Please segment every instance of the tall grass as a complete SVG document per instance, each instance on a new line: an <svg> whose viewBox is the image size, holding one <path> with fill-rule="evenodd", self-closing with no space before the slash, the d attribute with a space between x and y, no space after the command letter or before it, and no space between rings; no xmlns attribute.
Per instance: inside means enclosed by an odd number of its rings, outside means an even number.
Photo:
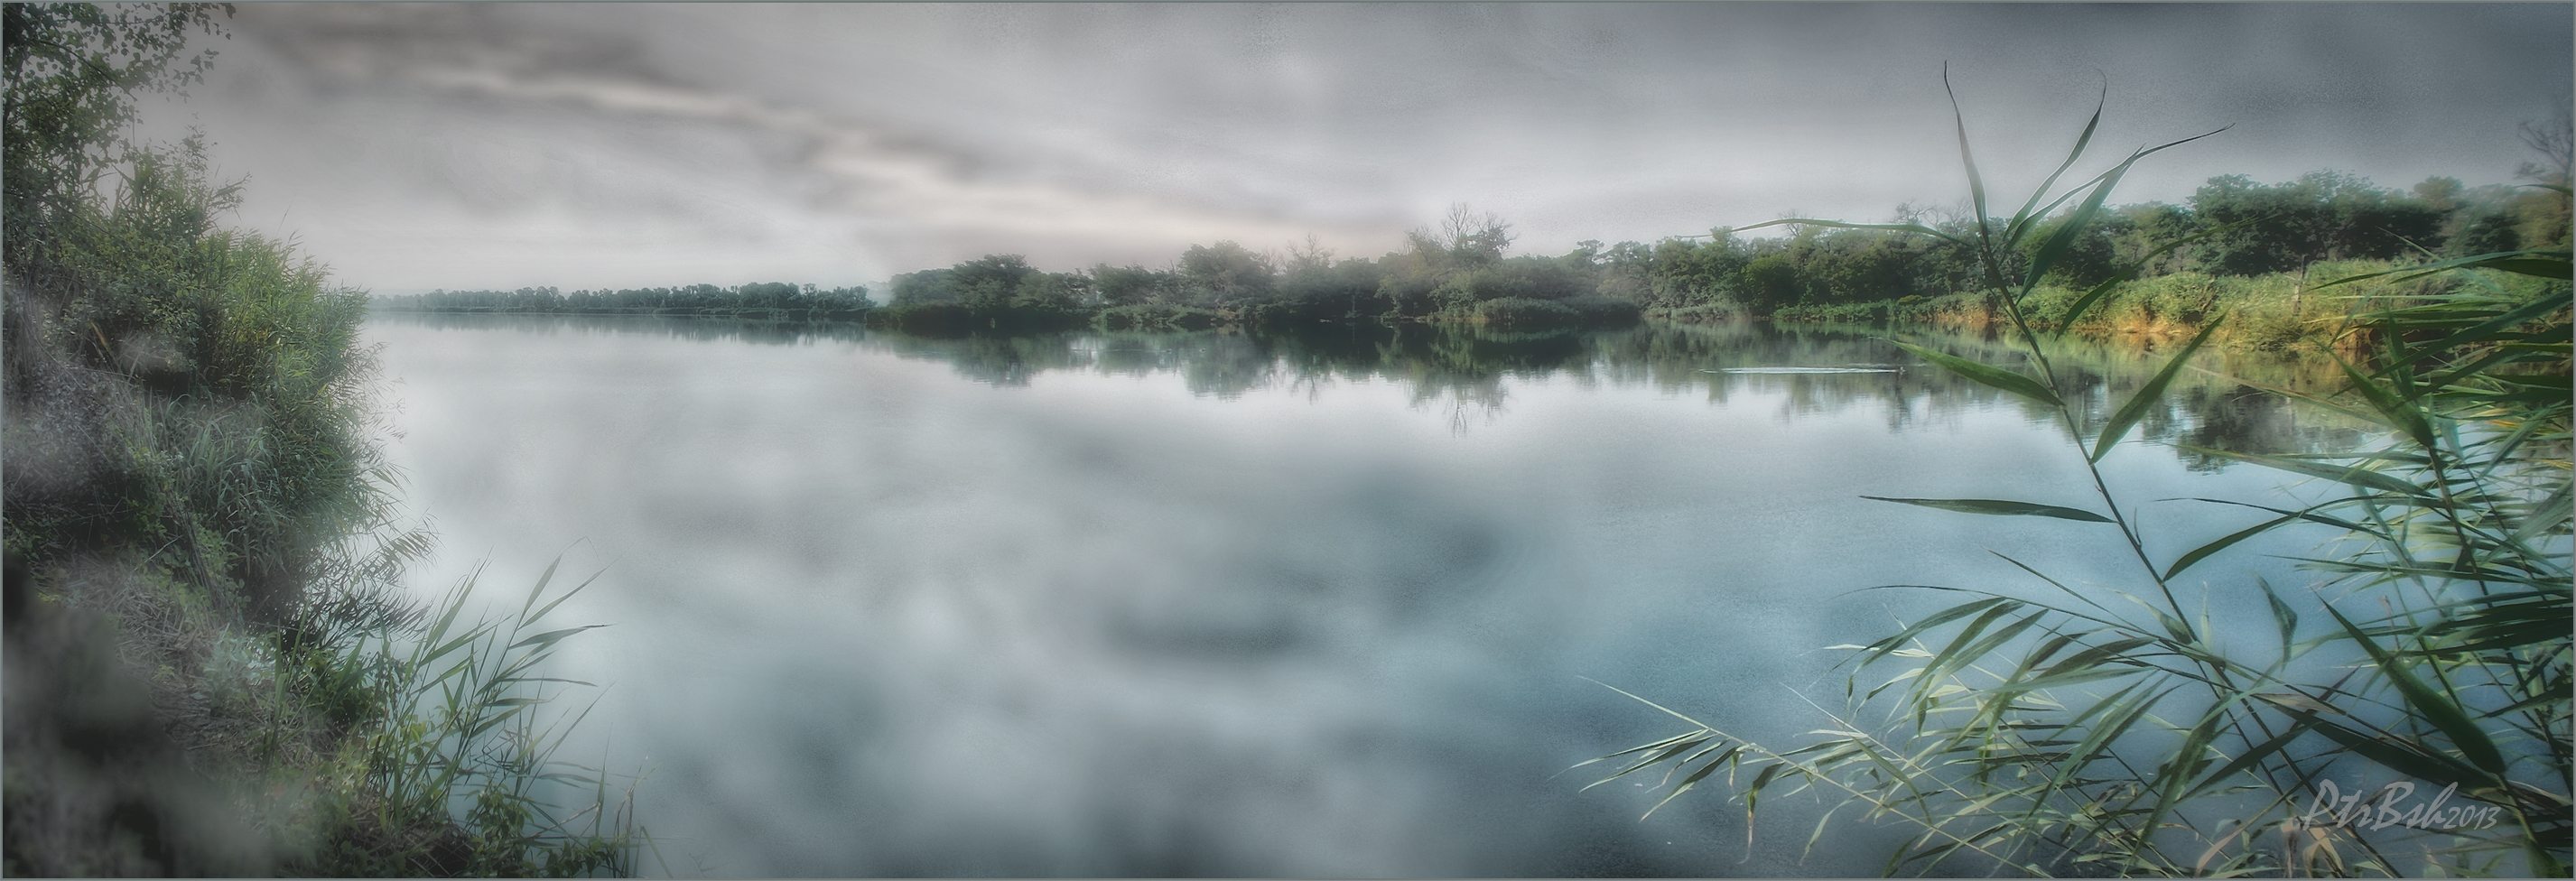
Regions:
<svg viewBox="0 0 2576 881"><path fill-rule="evenodd" d="M2060 394L2062 334L2115 300L2120 278L2055 305L2046 328L2032 312L2037 281L2137 160L2183 141L2135 151L2094 178L2052 197L2054 183L2080 160L2102 115L2098 107L2064 161L2009 219L1985 220L1965 239L1918 226L1797 220L1774 222L1888 229L1945 237L1980 254L1990 303L2024 351L2017 363L1988 363L1899 342L1929 362L2052 411L2099 504L2080 508L1991 499L1881 499L1956 513L2034 519L2111 538L2134 566L2125 586L2074 585L1999 553L1993 585L1891 585L1955 598L1949 605L1869 642L1845 645L1848 707L1797 744L1760 744L1649 701L1687 726L1677 734L1593 760L1622 763L1606 780L1660 768L1665 802L1721 778L1749 815L1766 796L1811 790L1831 805L1808 839L1810 848L1840 819L1899 824L1912 836L1888 856L1886 871L2149 875L2568 874L2570 837L2569 251L2488 254L2337 279L2312 293L2345 298L2359 285L2448 281L2394 306L2344 299L2356 318L2340 335L2372 342L2366 363L2339 362L2342 390L2294 397L2383 429L2380 447L2317 456L2195 451L2310 477L2326 500L2294 509L2214 499L2181 500L2244 524L2226 536L2182 551L2138 526L2139 501L2120 492L2100 466L2229 316L2212 315L2149 381L2098 419ZM2297 588L2202 566L2219 550L2300 522L2335 527L2347 536L2305 561L2315 580ZM2216 626L2206 609L2228 604L2269 609L2271 640ZM2039 220L2072 201L2066 218L2018 276L2003 269ZM1960 116L1958 142L1978 217L1989 218L1987 195Z"/></svg>
<svg viewBox="0 0 2576 881"><path fill-rule="evenodd" d="M328 832L300 868L324 876L448 875L557 877L632 874L646 839L633 820L630 786L614 786L604 765L585 766L557 757L566 734L589 714L589 705L568 716L545 709L569 690L594 684L548 675L548 662L564 640L603 625L552 626L545 619L591 582L548 595L557 567L550 565L515 611L503 617L466 618L478 578L467 578L438 603L435 619L411 618L397 626L360 629L332 649L341 678L374 688L369 716L341 760L343 775L320 802Z"/></svg>

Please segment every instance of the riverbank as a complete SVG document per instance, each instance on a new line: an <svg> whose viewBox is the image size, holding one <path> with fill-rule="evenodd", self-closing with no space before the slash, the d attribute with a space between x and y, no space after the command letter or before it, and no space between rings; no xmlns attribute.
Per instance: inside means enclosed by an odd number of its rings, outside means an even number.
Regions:
<svg viewBox="0 0 2576 881"><path fill-rule="evenodd" d="M2069 327L2063 317L2092 292L2051 285L2038 286L2021 305L2034 330L2105 341L2127 340L2145 344L2192 337L2213 321L2223 320L2209 340L2221 349L2361 355L2377 342L2370 326L2355 317L2380 310L2426 304L2468 285L2497 288L2519 296L2538 296L2539 279L2500 272L2453 272L2409 280L2403 272L2319 289L2336 280L2403 269L2407 265L2386 261L2332 261L2313 264L2302 272L2239 276L2175 273L2113 285ZM1983 294L1961 293L1938 297L1907 297L1825 306L1791 306L1773 313L1774 321L1926 327L1980 333L2009 329L2010 317L1998 299Z"/></svg>
<svg viewBox="0 0 2576 881"><path fill-rule="evenodd" d="M1972 292L1827 303L1797 302L1761 314L1732 301L1659 306L1598 294L1548 299L1516 296L1474 301L1418 313L1352 311L1351 306L1319 300L1242 302L1218 307L1156 302L1130 304L913 302L882 306L866 302L864 291L842 293L832 306L802 302L789 284L714 288L677 305L653 298L594 298L537 291L509 295L465 294L379 299L374 308L432 313L692 316L775 321L856 321L873 328L925 334L1012 332L1249 329L1350 321L1474 326L1527 331L1621 327L1643 320L1694 323L1765 319L1778 322L1917 327L1976 333L2004 329L2010 318L1994 296ZM2449 273L2413 279L2381 277L2319 290L2337 279L2403 269L2407 264L2382 260L2346 260L2312 263L2300 271L2236 276L2178 272L2111 284L2067 332L2085 338L2153 341L2192 336L2219 315L2227 318L2209 342L2227 350L2359 353L2373 340L2351 316L2393 306L2428 302L2465 284L2495 285L2514 292L2532 285L2530 278L2504 273ZM2094 290L2043 283L2021 302L2035 330L2054 331ZM785 291L775 296L754 290L765 286Z"/></svg>
<svg viewBox="0 0 2576 881"><path fill-rule="evenodd" d="M398 515L396 476L381 459L371 352L357 338L367 301L288 244L225 228L214 220L238 205L239 187L213 180L200 142L137 148L118 139L137 93L174 88L209 57L182 54L190 34L222 34L220 7L181 5L111 20L84 6L8 5L5 279L5 529L7 713L0 867L11 875L493 875L621 873L633 867L638 839L603 780L591 805L573 804L547 776L569 772L530 725L551 695L523 677L553 643L521 641L542 613L490 620L467 614L464 590L428 604L406 595L396 577L432 546L431 533Z"/></svg>

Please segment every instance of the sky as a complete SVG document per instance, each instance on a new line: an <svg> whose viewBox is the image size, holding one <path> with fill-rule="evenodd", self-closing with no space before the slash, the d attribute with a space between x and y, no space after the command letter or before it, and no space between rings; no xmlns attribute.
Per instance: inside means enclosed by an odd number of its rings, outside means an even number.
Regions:
<svg viewBox="0 0 2576 881"><path fill-rule="evenodd" d="M573 288L765 281L865 284L990 253L1017 253L1052 271L1107 263L1169 266L1188 245L1230 240L1267 251L1312 239L1345 257L1382 255L1462 201L1513 223L1516 253L1562 253L1584 239L1649 241L1793 215L1884 221L1901 205L1958 207L1966 194L1941 76L1946 62L1991 190L2023 195L2061 158L2107 85L2107 103L2088 173L2138 147L2228 127L2223 134L2148 158L2111 200L2183 202L2209 176L2241 173L2269 183L2334 168L2401 189L2434 174L2502 184L2530 157L2516 128L2569 102L2576 8L2566 4L1371 3L1367 4L247 4L240 6L208 77L181 99L146 100L146 136L205 133L218 174L248 180L237 226L293 239L346 284L383 293L546 285Z"/></svg>

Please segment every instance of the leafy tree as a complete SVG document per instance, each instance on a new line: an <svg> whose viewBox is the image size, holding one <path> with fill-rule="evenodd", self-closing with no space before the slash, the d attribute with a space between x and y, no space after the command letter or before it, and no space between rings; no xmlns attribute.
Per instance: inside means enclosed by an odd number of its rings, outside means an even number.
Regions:
<svg viewBox="0 0 2576 881"><path fill-rule="evenodd" d="M2118 242L2136 237L2137 219L2121 214L2098 214L2090 225L2080 228L2078 234L2056 258L2043 280L2048 283L2072 288L2085 289L2111 278L2121 270ZM2055 218L2035 224L2025 243L2022 253L2025 260L2068 224L2067 216L2062 214Z"/></svg>
<svg viewBox="0 0 2576 881"><path fill-rule="evenodd" d="M2394 257L2406 254L2412 244L2436 246L2442 214L2419 201L2390 194L2353 175L2319 170L2290 183L2265 186L2241 174L2212 178L2192 197L2193 212L2205 228L2217 234L2209 239L2206 268L2220 273L2246 275L2296 270L2312 261L2337 259Z"/></svg>
<svg viewBox="0 0 2576 881"><path fill-rule="evenodd" d="M1271 291L1272 279L1269 259L1232 241L1220 241L1213 245L1194 245L1183 253L1180 264L1180 274L1190 300L1199 304L1224 304L1265 297Z"/></svg>
<svg viewBox="0 0 2576 881"><path fill-rule="evenodd" d="M2450 212L2459 208L2466 189L2460 180L2454 177L2433 176L2415 185L2411 191L2415 199L2438 212Z"/></svg>
<svg viewBox="0 0 2576 881"><path fill-rule="evenodd" d="M5 69L5 86L0 86L1 186L5 186L5 239L14 263L26 270L43 255L20 251L45 248L50 239L34 231L64 221L85 207L104 175L136 149L126 134L136 119L134 101L139 93L172 90L199 80L217 52L211 49L185 56L191 34L225 34L219 16L230 16L232 5L205 3L108 7L84 3L13 3L0 6L0 69ZM218 201L231 196L228 190L217 190Z"/></svg>
<svg viewBox="0 0 2576 881"><path fill-rule="evenodd" d="M1092 286L1101 304L1112 307L1138 304L1167 299L1176 289L1175 280L1170 273L1147 269L1132 265L1117 268L1102 263L1091 270Z"/></svg>
<svg viewBox="0 0 2576 881"><path fill-rule="evenodd" d="M1667 239L1657 243L1650 252L1647 266L1649 302L1667 307L1714 303L1737 292L1737 279L1750 255L1730 236L1713 236L1711 242L1699 243L1682 239Z"/></svg>
<svg viewBox="0 0 2576 881"><path fill-rule="evenodd" d="M1653 251L1641 242L1623 241L1608 248L1599 259L1596 293L1643 304L1654 300Z"/></svg>
<svg viewBox="0 0 2576 881"><path fill-rule="evenodd" d="M1014 254L998 254L984 256L953 266L945 282L954 295L954 301L972 310L991 311L1007 307L1026 281L1038 272L1021 256Z"/></svg>
<svg viewBox="0 0 2576 881"><path fill-rule="evenodd" d="M1785 255L1773 254L1751 259L1741 268L1738 295L1748 308L1765 313L1796 302L1804 289L1795 263Z"/></svg>
<svg viewBox="0 0 2576 881"><path fill-rule="evenodd" d="M1072 312L1082 307L1091 299L1092 283L1090 278L1076 273L1055 273L1035 272L1024 277L1009 304L1011 308L1055 312Z"/></svg>

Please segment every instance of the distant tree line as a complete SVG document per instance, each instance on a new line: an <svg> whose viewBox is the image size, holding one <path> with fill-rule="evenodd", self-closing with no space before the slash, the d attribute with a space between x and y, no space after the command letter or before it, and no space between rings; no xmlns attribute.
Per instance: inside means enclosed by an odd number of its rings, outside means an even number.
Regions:
<svg viewBox="0 0 2576 881"><path fill-rule="evenodd" d="M558 293L551 288L439 293L378 299L389 308L518 312L651 312L827 318L866 315L873 324L923 331L1094 325L1109 329L1188 328L1359 319L1426 320L1517 327L1625 323L1647 313L1676 317L1765 315L1966 292L1980 273L1965 250L1933 238L1879 230L1793 226L1785 237L1742 238L1725 229L1650 243L1585 241L1561 255L1513 255L1511 224L1461 204L1438 225L1409 232L1402 248L1379 256L1340 258L1314 241L1263 252L1229 240L1191 246L1165 267L1102 264L1072 272L1047 272L1010 253L895 276L886 308L874 309L863 288L818 289L781 283ZM2385 189L2354 175L2322 170L2276 185L2239 175L2212 178L2181 205L2150 203L2120 207L2090 226L2044 281L2080 290L2119 274L2243 276L2298 272L2313 262L2481 253L2566 243L2570 228L2567 198L2554 190L2569 179L2565 138L2533 137L2533 146L2551 161L2525 166L2521 173L2545 186L2465 186L2455 178L2433 177L2404 192ZM1965 236L1976 228L1971 216L1900 206L1895 219ZM2049 239L2045 224L2028 242Z"/></svg>
<svg viewBox="0 0 2576 881"><path fill-rule="evenodd" d="M553 287L525 287L514 290L437 291L413 295L375 296L371 301L377 308L418 311L587 314L606 313L637 313L821 319L859 317L874 305L865 287L854 286L823 289L810 284L769 282L727 286L700 284L676 287L580 290L564 293Z"/></svg>

